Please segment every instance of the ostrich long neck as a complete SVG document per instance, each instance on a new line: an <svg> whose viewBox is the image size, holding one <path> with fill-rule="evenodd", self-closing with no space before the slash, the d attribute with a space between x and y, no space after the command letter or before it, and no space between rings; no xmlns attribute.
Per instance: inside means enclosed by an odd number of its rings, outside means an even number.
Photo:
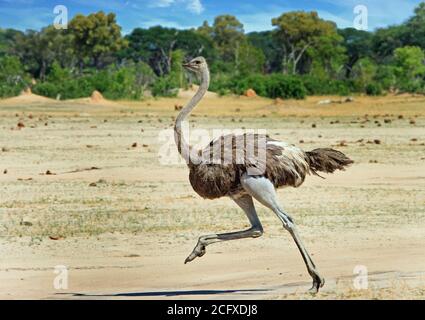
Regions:
<svg viewBox="0 0 425 320"><path fill-rule="evenodd" d="M209 86L209 82L210 78L208 68L204 68L206 69L201 73L201 82L197 92L196 93L182 110L179 114L176 120L174 129L175 133L175 141L177 145L178 150L181 155L185 160L188 165L192 164L195 156L194 152L191 156L191 147L185 139L183 133L182 128L182 124L188 116L201 100L207 91Z"/></svg>

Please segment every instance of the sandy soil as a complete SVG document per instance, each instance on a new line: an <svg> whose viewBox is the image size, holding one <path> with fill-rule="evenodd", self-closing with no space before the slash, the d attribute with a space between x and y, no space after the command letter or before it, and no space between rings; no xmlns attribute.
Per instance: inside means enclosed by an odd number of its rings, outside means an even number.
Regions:
<svg viewBox="0 0 425 320"><path fill-rule="evenodd" d="M310 280L297 249L272 212L257 206L265 231L264 237L209 246L205 256L187 265L182 264L201 234L238 230L249 226L243 213L228 199L210 201L201 199L191 190L184 165L162 164L159 155L165 143L158 136L172 127L176 104L184 104L185 99L171 99L95 104L83 101L2 101L0 107L0 298L81 299L223 299L323 299L336 298L347 299L425 298L425 122L425 97L390 96L383 98L354 97L356 102L318 106L318 101L340 97L313 97L303 101L275 101L258 98L210 98L201 104L190 124L197 129L234 128L266 129L272 137L300 145L307 150L331 145L347 153L356 163L347 171L328 176L326 180L310 176L301 188L279 190L279 200L299 225L301 236L327 282L321 293L313 297L304 292L310 287ZM55 289L53 285L55 277L54 268L60 265L68 267L68 289ZM359 265L368 269L368 290L357 290L354 271Z"/></svg>

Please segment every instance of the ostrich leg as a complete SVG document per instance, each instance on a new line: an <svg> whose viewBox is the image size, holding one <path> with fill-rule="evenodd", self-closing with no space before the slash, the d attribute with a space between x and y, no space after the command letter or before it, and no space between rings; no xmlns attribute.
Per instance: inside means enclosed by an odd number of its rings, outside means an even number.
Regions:
<svg viewBox="0 0 425 320"><path fill-rule="evenodd" d="M245 175L241 178L242 185L249 194L259 202L273 211L283 223L283 227L290 233L296 244L301 254L309 273L313 280L313 285L309 292L317 293L324 284L324 280L320 275L316 268L316 267L304 246L301 240L296 227L291 217L282 210L277 202L275 189L271 181L263 177L256 177Z"/></svg>
<svg viewBox="0 0 425 320"><path fill-rule="evenodd" d="M213 243L219 242L239 239L246 238L255 238L260 237L263 233L263 229L260 221L257 215L253 202L252 197L248 195L243 195L245 196L232 198L238 205L239 207L243 209L247 216L251 224L251 228L246 230L228 233L216 234L205 235L200 237L197 244L190 255L185 259L185 264L193 260L197 257L202 257L206 252L206 247Z"/></svg>

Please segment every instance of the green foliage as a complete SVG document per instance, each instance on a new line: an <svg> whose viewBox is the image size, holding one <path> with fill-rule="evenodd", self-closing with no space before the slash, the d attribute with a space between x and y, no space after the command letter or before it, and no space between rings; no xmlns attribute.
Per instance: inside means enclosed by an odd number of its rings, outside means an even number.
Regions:
<svg viewBox="0 0 425 320"><path fill-rule="evenodd" d="M253 46L247 42L244 42L237 48L236 67L237 70L240 75L247 75L255 73L259 73L263 72L265 63L265 58L264 54L260 49Z"/></svg>
<svg viewBox="0 0 425 320"><path fill-rule="evenodd" d="M307 50L311 52L317 51L322 53L326 51L326 55L332 55L335 51L335 46L343 40L337 33L337 29L335 23L321 19L316 12L295 11L282 14L280 17L272 19L272 25L277 28L275 34L281 44L283 72L295 74L300 70L298 66L300 62Z"/></svg>
<svg viewBox="0 0 425 320"><path fill-rule="evenodd" d="M90 73L77 77L73 76L69 69L62 68L56 63L52 66L52 70L44 82L40 82L35 85L33 89L35 93L53 98L68 99L72 99L90 96L94 90L99 90L107 99L139 99L143 97L144 90L154 81L155 77L151 69L145 63L133 64L119 68L112 67L102 71Z"/></svg>
<svg viewBox="0 0 425 320"><path fill-rule="evenodd" d="M28 84L28 80L26 76L22 66L18 58L9 56L5 56L0 58L0 97L7 97L14 96L20 93Z"/></svg>
<svg viewBox="0 0 425 320"><path fill-rule="evenodd" d="M365 93L370 96L377 96L382 95L382 88L380 84L378 83L370 83L366 85L365 89Z"/></svg>
<svg viewBox="0 0 425 320"><path fill-rule="evenodd" d="M253 89L258 95L271 98L290 98L301 99L305 98L307 91L304 85L299 77L280 74L264 75L257 74L244 77L235 78L229 81L225 81L221 84L230 89L233 93L242 94L249 89Z"/></svg>
<svg viewBox="0 0 425 320"><path fill-rule="evenodd" d="M353 82L348 80L337 80L309 75L304 75L306 76L302 76L302 81L307 91L307 95L340 95L342 96L347 95L358 90L355 86Z"/></svg>
<svg viewBox="0 0 425 320"><path fill-rule="evenodd" d="M236 60L237 52L240 45L245 39L243 25L237 18L231 15L221 15L216 17L213 24L211 37L219 51L222 59L227 62L232 62Z"/></svg>
<svg viewBox="0 0 425 320"><path fill-rule="evenodd" d="M402 24L367 32L350 28L338 30L334 22L323 20L316 12L286 12L271 21L275 30L245 34L243 25L236 17L229 15L218 15L211 26L206 21L198 29L182 30L158 26L145 29L137 28L123 38L114 13L99 12L87 15L77 14L71 21L68 30L58 30L51 26L35 31L24 32L8 29L0 29L0 96L9 96L17 94L27 86L31 77L38 81L33 88L34 92L54 98L69 99L89 96L94 90L99 90L108 99L140 99L146 90L151 90L154 96L175 96L179 88L184 88L192 77L180 67L183 62L200 55L206 58L210 67L212 78L210 90L223 94L235 93L240 94L251 87L260 95L265 97L302 98L306 95L317 95L331 94L346 95L356 92L378 95L385 91L425 92L425 3L420 3L412 17Z"/></svg>
<svg viewBox="0 0 425 320"><path fill-rule="evenodd" d="M400 90L408 92L419 92L423 90L425 77L425 53L420 47L412 46L404 46L406 47L397 48L394 52L393 62L392 63L397 86Z"/></svg>
<svg viewBox="0 0 425 320"><path fill-rule="evenodd" d="M178 89L178 83L172 77L168 76L163 76L165 77L158 78L158 80L153 84L152 89L152 95L156 97L160 96L165 97L174 97L177 95Z"/></svg>
<svg viewBox="0 0 425 320"><path fill-rule="evenodd" d="M69 29L73 36L73 46L76 50L76 54L79 60L80 68L85 63L91 66L98 67L102 66L110 55L120 50L127 45L126 41L121 37L121 28L116 22L116 18L114 13L105 14L105 13L101 11L96 13L85 16L81 14L76 15L70 22Z"/></svg>

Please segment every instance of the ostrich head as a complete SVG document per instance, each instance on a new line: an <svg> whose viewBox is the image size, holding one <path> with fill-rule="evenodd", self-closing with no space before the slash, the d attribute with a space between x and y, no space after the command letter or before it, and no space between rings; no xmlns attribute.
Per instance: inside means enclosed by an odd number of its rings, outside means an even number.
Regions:
<svg viewBox="0 0 425 320"><path fill-rule="evenodd" d="M204 57L200 56L193 59L187 63L184 63L183 66L186 69L193 72L198 75L203 73L204 71L208 69L208 66L206 61Z"/></svg>

